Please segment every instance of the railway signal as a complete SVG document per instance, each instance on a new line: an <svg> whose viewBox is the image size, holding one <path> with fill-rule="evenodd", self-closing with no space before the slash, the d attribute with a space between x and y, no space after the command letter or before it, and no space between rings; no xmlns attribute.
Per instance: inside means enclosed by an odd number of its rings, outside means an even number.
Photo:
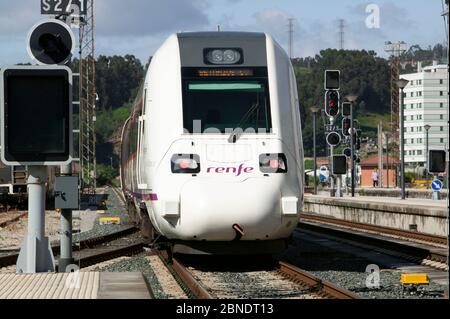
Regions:
<svg viewBox="0 0 450 319"><path fill-rule="evenodd" d="M353 131L350 132L354 134L351 134L351 137L353 141L352 141L354 146L356 145L359 135L359 131L354 128L353 127Z"/></svg>
<svg viewBox="0 0 450 319"><path fill-rule="evenodd" d="M56 19L46 19L37 23L30 31L28 35L27 48L30 57L40 65L53 65L64 64L70 60L75 46L75 39L72 30L63 22Z"/></svg>
<svg viewBox="0 0 450 319"><path fill-rule="evenodd" d="M361 137L357 137L356 140L355 146L355 150L360 150L361 146Z"/></svg>
<svg viewBox="0 0 450 319"><path fill-rule="evenodd" d="M12 166L19 165L28 165L27 185L28 189L28 207L29 215L27 236L24 238L16 265L17 273L53 272L55 268L53 253L50 244L49 238L45 236L45 195L48 170L46 166L55 165L68 165L72 159L71 155L73 147L72 124L72 71L66 66L15 66L3 69L0 73L0 100L1 160L4 164Z"/></svg>
<svg viewBox="0 0 450 319"><path fill-rule="evenodd" d="M349 102L345 102L343 103L342 104L342 115L345 117L350 117L351 115L351 108L352 104Z"/></svg>
<svg viewBox="0 0 450 319"><path fill-rule="evenodd" d="M344 118L342 121L342 134L345 136L350 136L351 124L351 119L349 118Z"/></svg>
<svg viewBox="0 0 450 319"><path fill-rule="evenodd" d="M65 165L71 162L72 140L72 72L68 67L56 66L15 66L3 69L0 74L1 120L1 160L7 165Z"/></svg>
<svg viewBox="0 0 450 319"><path fill-rule="evenodd" d="M335 90L330 90L326 92L325 97L325 113L330 117L334 117L338 115L339 113L339 92Z"/></svg>
<svg viewBox="0 0 450 319"><path fill-rule="evenodd" d="M331 132L326 136L326 140L327 144L333 147L335 147L339 145L341 141L341 136L336 132Z"/></svg>
<svg viewBox="0 0 450 319"><path fill-rule="evenodd" d="M347 174L347 157L344 155L335 155L333 156L332 167L332 174L335 175L340 175Z"/></svg>
<svg viewBox="0 0 450 319"><path fill-rule="evenodd" d="M351 149L352 148L345 148L343 151L343 156L344 154L347 158L351 158L351 152L352 154Z"/></svg>
<svg viewBox="0 0 450 319"><path fill-rule="evenodd" d="M445 173L446 169L446 151L444 150L429 150L428 162L429 172L432 173Z"/></svg>
<svg viewBox="0 0 450 319"><path fill-rule="evenodd" d="M325 73L325 90L339 90L340 88L340 71L338 70L326 70Z"/></svg>

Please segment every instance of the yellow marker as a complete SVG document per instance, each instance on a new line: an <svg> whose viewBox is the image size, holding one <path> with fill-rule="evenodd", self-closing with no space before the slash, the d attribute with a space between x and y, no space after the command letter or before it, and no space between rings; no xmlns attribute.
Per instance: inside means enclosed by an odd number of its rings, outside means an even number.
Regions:
<svg viewBox="0 0 450 319"><path fill-rule="evenodd" d="M99 218L99 221L100 225L111 224L120 224L120 218L118 217L102 217L104 218Z"/></svg>
<svg viewBox="0 0 450 319"><path fill-rule="evenodd" d="M403 274L401 275L401 279L400 281L402 285L429 285L429 279L427 274Z"/></svg>
<svg viewBox="0 0 450 319"><path fill-rule="evenodd" d="M98 210L98 214L104 214L107 212L104 210Z"/></svg>

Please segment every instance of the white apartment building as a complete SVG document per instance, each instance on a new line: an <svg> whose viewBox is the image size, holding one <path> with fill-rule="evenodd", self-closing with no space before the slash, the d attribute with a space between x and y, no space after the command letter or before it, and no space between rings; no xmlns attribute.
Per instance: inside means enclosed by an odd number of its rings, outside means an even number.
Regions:
<svg viewBox="0 0 450 319"><path fill-rule="evenodd" d="M405 154L405 162L408 164L418 164L425 163L426 159L426 134L425 125L430 125L429 136L429 149L446 149L448 144L448 127L447 123L448 117L448 78L447 65L439 65L434 61L432 66L422 68L421 63L418 64L418 73L400 75L401 77L410 81L404 90L404 124L405 132L404 136Z"/></svg>

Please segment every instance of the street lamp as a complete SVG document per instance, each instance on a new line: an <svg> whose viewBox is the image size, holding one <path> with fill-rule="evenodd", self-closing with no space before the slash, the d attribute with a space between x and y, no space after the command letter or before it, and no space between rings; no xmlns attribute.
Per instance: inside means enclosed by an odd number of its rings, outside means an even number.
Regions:
<svg viewBox="0 0 450 319"><path fill-rule="evenodd" d="M355 154L353 142L353 135L355 134L353 125L354 119L353 108L354 110L354 102L358 99L358 95L350 94L345 97L347 101L351 102L351 108L350 115L351 113L350 129L351 135L350 133L351 153L351 196L355 198L355 158L354 160Z"/></svg>
<svg viewBox="0 0 450 319"><path fill-rule="evenodd" d="M401 199L404 200L406 196L405 195L405 173L404 150L404 89L409 82L408 80L404 79L400 79L395 82L401 91L400 100L400 142L401 150L400 148L401 158L400 160L401 164Z"/></svg>
<svg viewBox="0 0 450 319"><path fill-rule="evenodd" d="M428 163L429 157L428 159L429 147L429 131L431 127L431 126L427 124L424 127L426 131L426 158L425 162L426 166L426 189L429 189L429 183L428 185L429 177L429 170Z"/></svg>
<svg viewBox="0 0 450 319"><path fill-rule="evenodd" d="M317 176L317 167L316 148L316 116L320 109L319 107L314 106L310 108L310 110L313 114L313 146L314 166L314 182L313 180L314 188L314 195L317 195L317 186L316 182Z"/></svg>

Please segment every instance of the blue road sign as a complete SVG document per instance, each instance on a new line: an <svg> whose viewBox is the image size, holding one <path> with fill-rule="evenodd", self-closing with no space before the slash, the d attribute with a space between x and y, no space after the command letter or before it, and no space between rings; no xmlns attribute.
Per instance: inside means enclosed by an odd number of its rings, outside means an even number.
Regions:
<svg viewBox="0 0 450 319"><path fill-rule="evenodd" d="M439 180L434 180L431 184L433 191L440 191L443 187L443 183Z"/></svg>

